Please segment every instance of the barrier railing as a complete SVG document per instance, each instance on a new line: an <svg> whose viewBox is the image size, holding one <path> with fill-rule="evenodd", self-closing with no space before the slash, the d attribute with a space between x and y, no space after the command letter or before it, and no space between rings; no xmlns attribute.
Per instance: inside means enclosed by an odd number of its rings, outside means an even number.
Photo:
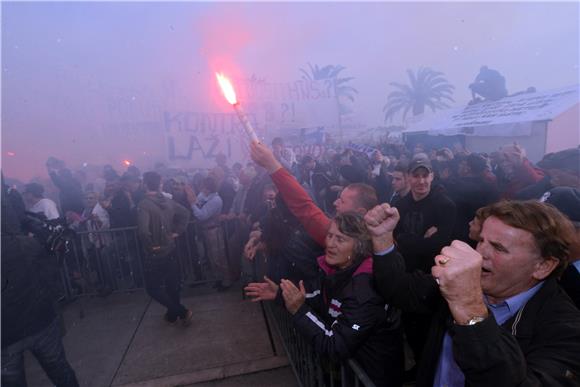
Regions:
<svg viewBox="0 0 580 387"><path fill-rule="evenodd" d="M305 340L295 329L292 324L291 315L285 310L279 306L272 303L266 303L265 307L268 313L275 322L274 326L282 339L283 346L287 354L294 372L301 386L315 387L332 386L330 387L339 386L345 387L350 386L357 386L373 387L375 386L361 366L353 359L349 359L339 363L323 358L315 352L310 343Z"/></svg>
<svg viewBox="0 0 580 387"><path fill-rule="evenodd" d="M143 249L138 237L136 226L98 231L80 231L73 242L70 253L65 257L61 273L62 295L66 298L72 298L83 295L105 295L113 292L138 290L145 287L145 279L143 275ZM263 307L280 336L299 384L306 387L339 386L356 386L375 387L373 383L358 363L352 359L339 363L324 359L315 352L311 345L293 327L290 314L284 309L272 303L263 303ZM194 221L188 225L187 231L177 239L177 257L181 267L182 279L185 284L196 284L219 280L208 261L206 253L208 243ZM221 222L220 227L223 234L224 250L230 264L241 265L242 282L261 281L265 273L267 264L264 260L256 259L249 265L244 266L241 260L240 235L247 234L247 230L242 228L236 219Z"/></svg>
<svg viewBox="0 0 580 387"><path fill-rule="evenodd" d="M137 233L137 227L128 227L94 231L79 231L71 244L70 252L65 256L61 270L61 297L72 298L82 295L106 295L112 292L137 290L145 287L145 279L143 275L143 249ZM199 230L196 222L190 222L185 232L176 239L176 255L181 268L182 280L186 285L199 284L219 280L205 253L208 245L204 239L204 233ZM229 241L234 221L223 221L220 226L224 241ZM229 256L229 244L225 242L225 254Z"/></svg>
<svg viewBox="0 0 580 387"><path fill-rule="evenodd" d="M293 326L290 313L280 306L270 302L262 302L265 309L281 339L294 373L300 385L306 387L317 387L336 386L347 387L356 386L375 387L375 385L357 361L351 358L338 363L322 357L314 351L312 346ZM261 281L267 266L261 255L253 261L254 281Z"/></svg>

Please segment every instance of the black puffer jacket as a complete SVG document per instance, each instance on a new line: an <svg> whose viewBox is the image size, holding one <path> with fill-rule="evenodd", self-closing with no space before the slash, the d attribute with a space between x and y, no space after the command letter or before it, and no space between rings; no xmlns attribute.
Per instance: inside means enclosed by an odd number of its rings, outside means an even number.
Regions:
<svg viewBox="0 0 580 387"><path fill-rule="evenodd" d="M465 376L466 386L492 386L496 387L533 386L580 386L580 313L554 279L547 279L541 288L524 306L519 312L499 327L492 314L484 322L471 326L454 325L447 305L432 276L419 272L405 273L404 259L397 251L374 257L374 273L380 293L387 301L403 310L418 313L434 313L428 338L417 375L417 386L432 386L443 343L444 334L448 330L453 341L454 358Z"/></svg>
<svg viewBox="0 0 580 387"><path fill-rule="evenodd" d="M320 277L317 281L306 284L307 294L307 301L293 317L293 321L299 332L305 336L319 354L338 360L353 358L359 363L377 386L401 386L403 366L403 343L399 311L387 305L374 289L372 274L372 259L368 258L360 264L343 270L337 271L326 264L324 257L319 257Z"/></svg>

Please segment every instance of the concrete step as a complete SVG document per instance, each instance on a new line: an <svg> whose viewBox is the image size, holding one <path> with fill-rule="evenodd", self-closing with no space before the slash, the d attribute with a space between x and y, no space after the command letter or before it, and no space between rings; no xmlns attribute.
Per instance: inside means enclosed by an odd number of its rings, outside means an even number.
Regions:
<svg viewBox="0 0 580 387"><path fill-rule="evenodd" d="M224 365L179 375L174 375L145 381L113 386L126 387L170 387L191 385L200 386L199 382L208 386L215 384L210 382L214 382L218 385L231 383L235 380L240 381L244 380L248 383L252 380L266 377L255 373L263 374L259 371L287 368L289 363L287 357L267 357L269 358L259 359ZM296 385L296 381L290 368L290 374L291 380L288 386L292 386ZM254 386L255 384L234 384L232 385L250 385ZM245 379L245 377L248 374L254 375ZM239 376L244 374L244 378ZM270 382L274 383L274 381L270 379ZM273 386L278 384L268 384Z"/></svg>
<svg viewBox="0 0 580 387"><path fill-rule="evenodd" d="M186 386L187 387L237 387L241 386L262 387L299 387L292 370L291 367L287 366L266 371L232 377L220 380L216 380L208 382L204 382Z"/></svg>

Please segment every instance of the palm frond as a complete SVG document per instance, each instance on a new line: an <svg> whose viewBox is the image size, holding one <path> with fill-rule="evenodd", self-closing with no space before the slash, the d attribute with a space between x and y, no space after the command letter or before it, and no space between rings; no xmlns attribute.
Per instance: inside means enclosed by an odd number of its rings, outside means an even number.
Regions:
<svg viewBox="0 0 580 387"><path fill-rule="evenodd" d="M406 72L409 79L409 84L404 84L396 82L391 82L388 84L397 89L390 92L387 97L387 103L382 110L385 112L385 121L390 120L398 111L402 110L402 118L405 119L410 110L413 110L413 114L418 114L424 111L425 107L429 107L433 111L450 107L445 101L454 102L452 95L455 87L448 82L443 73L421 65L415 72L409 68Z"/></svg>

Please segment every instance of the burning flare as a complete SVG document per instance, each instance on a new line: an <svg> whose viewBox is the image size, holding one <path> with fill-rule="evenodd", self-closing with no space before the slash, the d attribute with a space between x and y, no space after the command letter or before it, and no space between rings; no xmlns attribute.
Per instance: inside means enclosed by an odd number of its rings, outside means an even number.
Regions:
<svg viewBox="0 0 580 387"><path fill-rule="evenodd" d="M259 143L258 137L247 116L243 110L240 103L237 100L235 92L230 80L221 73L216 73L216 77L224 95L227 100L232 106L238 117L245 131L251 142Z"/></svg>
<svg viewBox="0 0 580 387"><path fill-rule="evenodd" d="M221 73L216 73L216 76L222 92L227 100L230 104L234 105L238 104L234 88L230 80Z"/></svg>
<svg viewBox="0 0 580 387"><path fill-rule="evenodd" d="M123 160L123 164L127 166L130 166L131 164L132 163L128 160Z"/></svg>

